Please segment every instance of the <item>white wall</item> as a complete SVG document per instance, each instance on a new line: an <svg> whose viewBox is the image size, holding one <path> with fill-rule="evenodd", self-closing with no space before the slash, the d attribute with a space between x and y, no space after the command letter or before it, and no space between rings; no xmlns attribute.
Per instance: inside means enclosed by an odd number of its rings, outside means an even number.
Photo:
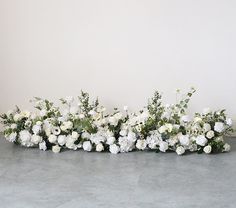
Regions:
<svg viewBox="0 0 236 208"><path fill-rule="evenodd" d="M159 89L166 94L167 102L174 101L174 88L181 88L186 89L192 85L199 89L191 104L192 111L208 106L215 108L226 108L230 116L236 120L236 1L231 0L126 0L16 0L0 0L0 113L4 112L17 104L24 109L30 106L28 100L33 96L40 96L54 99L69 95L78 95L81 89L87 90L92 95L98 95L107 107L128 105L133 109L138 109L146 103L146 99L153 93L154 89Z"/></svg>

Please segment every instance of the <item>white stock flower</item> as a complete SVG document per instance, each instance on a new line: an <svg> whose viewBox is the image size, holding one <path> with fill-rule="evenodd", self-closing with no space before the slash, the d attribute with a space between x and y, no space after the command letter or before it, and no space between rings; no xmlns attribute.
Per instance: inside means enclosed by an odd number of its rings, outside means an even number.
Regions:
<svg viewBox="0 0 236 208"><path fill-rule="evenodd" d="M179 140L181 145L186 146L188 146L190 144L190 140L188 135L181 135L180 137L179 135Z"/></svg>
<svg viewBox="0 0 236 208"><path fill-rule="evenodd" d="M86 141L84 142L83 143L83 149L86 151L91 151L92 149L92 143L91 145L90 141Z"/></svg>
<svg viewBox="0 0 236 208"><path fill-rule="evenodd" d="M38 135L34 135L36 134L32 135L31 139L32 143L37 144L41 142L42 141L42 137L41 137Z"/></svg>
<svg viewBox="0 0 236 208"><path fill-rule="evenodd" d="M168 151L168 143L163 141L162 140L159 144L159 150L162 152L166 152L167 149Z"/></svg>
<svg viewBox="0 0 236 208"><path fill-rule="evenodd" d="M211 130L207 132L206 136L209 140L210 139L214 137L214 131Z"/></svg>
<svg viewBox="0 0 236 208"><path fill-rule="evenodd" d="M109 146L109 150L112 154L116 154L119 153L120 149L118 145L114 144L113 144Z"/></svg>
<svg viewBox="0 0 236 208"><path fill-rule="evenodd" d="M206 154L207 154L211 153L212 149L213 148L209 145L208 145L204 147L203 150Z"/></svg>
<svg viewBox="0 0 236 208"><path fill-rule="evenodd" d="M219 133L221 133L224 129L224 124L221 122L216 122L214 128L215 131Z"/></svg>
<svg viewBox="0 0 236 208"><path fill-rule="evenodd" d="M206 137L202 135L200 135L196 137L196 143L201 146L205 146L207 142L207 141Z"/></svg>
<svg viewBox="0 0 236 208"><path fill-rule="evenodd" d="M145 149L147 145L146 140L142 139L138 139L140 140L137 140L136 144L136 148L140 150L144 150Z"/></svg>
<svg viewBox="0 0 236 208"><path fill-rule="evenodd" d="M44 141L40 143L39 144L39 149L45 151L47 150L46 142Z"/></svg>
<svg viewBox="0 0 236 208"><path fill-rule="evenodd" d="M96 151L99 152L103 151L104 149L104 147L102 143L98 143L96 146Z"/></svg>
<svg viewBox="0 0 236 208"><path fill-rule="evenodd" d="M229 144L227 143L225 143L223 147L224 148L223 151L228 152L229 152L231 148Z"/></svg>
<svg viewBox="0 0 236 208"><path fill-rule="evenodd" d="M185 150L183 146L178 146L176 149L176 153L179 155L181 155L185 153Z"/></svg>
<svg viewBox="0 0 236 208"><path fill-rule="evenodd" d="M56 145L52 147L52 151L55 153L59 153L61 149L61 147L57 145Z"/></svg>
<svg viewBox="0 0 236 208"><path fill-rule="evenodd" d="M48 138L49 142L52 143L56 143L57 141L57 136L53 134L51 134Z"/></svg>
<svg viewBox="0 0 236 208"><path fill-rule="evenodd" d="M66 143L66 136L64 135L59 135L58 138L58 144L62 146Z"/></svg>

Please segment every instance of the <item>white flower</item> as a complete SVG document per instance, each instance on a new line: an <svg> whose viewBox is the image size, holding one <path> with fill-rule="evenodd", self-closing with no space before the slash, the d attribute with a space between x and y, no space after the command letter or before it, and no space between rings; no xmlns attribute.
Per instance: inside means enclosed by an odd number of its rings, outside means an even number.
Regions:
<svg viewBox="0 0 236 208"><path fill-rule="evenodd" d="M206 137L210 139L214 137L214 131L211 130L207 132Z"/></svg>
<svg viewBox="0 0 236 208"><path fill-rule="evenodd" d="M179 138L180 144L184 146L188 146L190 143L189 136L187 135L181 135Z"/></svg>
<svg viewBox="0 0 236 208"><path fill-rule="evenodd" d="M105 142L106 138L104 136L97 134L93 134L90 138L91 142L97 144L99 144L101 142Z"/></svg>
<svg viewBox="0 0 236 208"><path fill-rule="evenodd" d="M224 129L224 124L221 122L216 122L214 128L215 131L219 133L221 133Z"/></svg>
<svg viewBox="0 0 236 208"><path fill-rule="evenodd" d="M108 145L112 145L115 141L116 140L115 137L108 137L106 142Z"/></svg>
<svg viewBox="0 0 236 208"><path fill-rule="evenodd" d="M36 125L41 126L42 124L42 122L41 121L37 121L36 124Z"/></svg>
<svg viewBox="0 0 236 208"><path fill-rule="evenodd" d="M80 114L79 117L81 119L82 119L86 116L84 114Z"/></svg>
<svg viewBox="0 0 236 208"><path fill-rule="evenodd" d="M16 114L15 114L13 118L15 122L16 122L22 119L22 115L18 113Z"/></svg>
<svg viewBox="0 0 236 208"><path fill-rule="evenodd" d="M78 147L74 144L75 140L75 139L71 137L73 136L68 135L66 138L66 144L65 144L68 149L71 149L76 150L77 148Z"/></svg>
<svg viewBox="0 0 236 208"><path fill-rule="evenodd" d="M74 100L75 99L71 96L67 96L65 99L65 101L68 102L66 103L70 105Z"/></svg>
<svg viewBox="0 0 236 208"><path fill-rule="evenodd" d="M22 130L21 132L20 130L19 136L19 140L20 138L21 142L23 145L27 145L29 142L30 144L31 136L30 132L26 130Z"/></svg>
<svg viewBox="0 0 236 208"><path fill-rule="evenodd" d="M34 135L36 134L32 135L31 139L32 143L37 144L41 142L42 141L42 137L41 137L38 135Z"/></svg>
<svg viewBox="0 0 236 208"><path fill-rule="evenodd" d="M211 127L209 123L204 123L203 128L205 132L207 132L211 130Z"/></svg>
<svg viewBox="0 0 236 208"><path fill-rule="evenodd" d="M97 113L93 110L91 110L87 113L90 115L95 115Z"/></svg>
<svg viewBox="0 0 236 208"><path fill-rule="evenodd" d="M47 148L46 143L44 140L43 142L39 143L39 149L45 151L46 151Z"/></svg>
<svg viewBox="0 0 236 208"><path fill-rule="evenodd" d="M121 130L119 134L122 136L126 136L127 134L127 130Z"/></svg>
<svg viewBox="0 0 236 208"><path fill-rule="evenodd" d="M181 120L186 123L190 121L190 119L188 115L185 115L181 117Z"/></svg>
<svg viewBox="0 0 236 208"><path fill-rule="evenodd" d="M207 115L207 114L211 113L211 109L209 108L204 108L203 111L203 115Z"/></svg>
<svg viewBox="0 0 236 208"><path fill-rule="evenodd" d="M60 128L58 127L53 127L52 132L54 135L59 135L61 132Z"/></svg>
<svg viewBox="0 0 236 208"><path fill-rule="evenodd" d="M41 130L41 126L37 125L34 125L32 128L32 130L34 134L38 134Z"/></svg>
<svg viewBox="0 0 236 208"><path fill-rule="evenodd" d="M63 123L60 128L61 128L62 131L65 131L69 129L72 129L73 125L74 124L70 121L67 121L63 122Z"/></svg>
<svg viewBox="0 0 236 208"><path fill-rule="evenodd" d="M14 132L12 133L8 136L5 138L10 142L15 142L16 140L17 134L18 133Z"/></svg>
<svg viewBox="0 0 236 208"><path fill-rule="evenodd" d="M137 140L136 135L134 132L130 131L129 132L127 136L127 139L132 142L135 142Z"/></svg>
<svg viewBox="0 0 236 208"><path fill-rule="evenodd" d="M213 148L209 145L208 145L204 147L203 151L207 154L211 153L212 149Z"/></svg>
<svg viewBox="0 0 236 208"><path fill-rule="evenodd" d="M229 144L227 143L225 143L223 147L225 149L223 151L227 152L230 151L231 148Z"/></svg>
<svg viewBox="0 0 236 208"><path fill-rule="evenodd" d="M131 140L127 138L129 137L119 137L118 142L120 146L120 151L123 152L128 152L133 150L134 146L134 142Z"/></svg>
<svg viewBox="0 0 236 208"><path fill-rule="evenodd" d="M166 126L168 132L170 133L170 131L171 133L173 129L173 125L168 123L164 125Z"/></svg>
<svg viewBox="0 0 236 208"><path fill-rule="evenodd" d="M201 146L205 146L206 142L207 144L207 139L204 137L206 136L200 135L196 137L196 143Z"/></svg>
<svg viewBox="0 0 236 208"><path fill-rule="evenodd" d="M21 113L22 117L29 118L31 113L30 112L25 110L26 111L22 111Z"/></svg>
<svg viewBox="0 0 236 208"><path fill-rule="evenodd" d="M99 152L103 151L104 149L104 147L102 143L98 143L96 146L96 151Z"/></svg>
<svg viewBox="0 0 236 208"><path fill-rule="evenodd" d="M147 145L146 140L142 139L138 139L140 140L137 140L136 144L136 148L140 150L144 150L145 149Z"/></svg>
<svg viewBox="0 0 236 208"><path fill-rule="evenodd" d="M180 146L179 145L176 149L176 153L179 155L181 155L185 153L185 151L184 147Z"/></svg>
<svg viewBox="0 0 236 208"><path fill-rule="evenodd" d="M66 136L64 135L59 135L58 138L58 142L62 147L66 142Z"/></svg>
<svg viewBox="0 0 236 208"><path fill-rule="evenodd" d="M162 140L159 144L159 150L162 152L166 152L167 149L168 151L168 143L163 141Z"/></svg>
<svg viewBox="0 0 236 208"><path fill-rule="evenodd" d="M83 132L81 136L83 139L90 139L91 135L87 132Z"/></svg>
<svg viewBox="0 0 236 208"><path fill-rule="evenodd" d="M108 118L109 123L114 126L116 126L117 125L119 120L116 119L116 117L112 116Z"/></svg>
<svg viewBox="0 0 236 208"><path fill-rule="evenodd" d="M55 153L59 153L61 149L61 147L57 145L56 145L52 147L52 151Z"/></svg>
<svg viewBox="0 0 236 208"><path fill-rule="evenodd" d="M42 109L39 114L40 114L41 118L42 117L46 116L47 112L45 109Z"/></svg>
<svg viewBox="0 0 236 208"><path fill-rule="evenodd" d="M48 138L49 142L52 143L56 143L57 141L57 136L53 134L51 134Z"/></svg>
<svg viewBox="0 0 236 208"><path fill-rule="evenodd" d="M25 126L28 127L30 127L32 123L32 121L28 120L25 122Z"/></svg>
<svg viewBox="0 0 236 208"><path fill-rule="evenodd" d="M78 139L79 135L76 131L73 131L72 134L72 138L76 140Z"/></svg>
<svg viewBox="0 0 236 208"><path fill-rule="evenodd" d="M166 126L162 126L158 129L159 133L163 134L167 129Z"/></svg>
<svg viewBox="0 0 236 208"><path fill-rule="evenodd" d="M112 154L116 154L119 153L120 149L118 145L114 144L113 144L109 146L109 150Z"/></svg>
<svg viewBox="0 0 236 208"><path fill-rule="evenodd" d="M12 110L9 110L9 112L8 110L6 114L7 116L8 117L14 113Z"/></svg>
<svg viewBox="0 0 236 208"><path fill-rule="evenodd" d="M226 124L229 126L232 126L233 123L231 118L227 118L226 120Z"/></svg>
<svg viewBox="0 0 236 208"><path fill-rule="evenodd" d="M16 125L15 123L11 125L11 129L16 129L17 127L17 123Z"/></svg>
<svg viewBox="0 0 236 208"><path fill-rule="evenodd" d="M199 117L195 117L194 120L195 123L201 122L202 120L203 119Z"/></svg>
<svg viewBox="0 0 236 208"><path fill-rule="evenodd" d="M91 141L86 141L84 142L83 143L83 149L86 151L91 151L92 150L92 146L90 142Z"/></svg>

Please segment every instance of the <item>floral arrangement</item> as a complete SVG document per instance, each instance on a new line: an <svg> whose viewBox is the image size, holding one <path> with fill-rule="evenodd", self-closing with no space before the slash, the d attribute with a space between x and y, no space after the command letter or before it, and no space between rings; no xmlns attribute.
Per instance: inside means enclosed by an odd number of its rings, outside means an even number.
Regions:
<svg viewBox="0 0 236 208"><path fill-rule="evenodd" d="M150 150L158 152L163 152L174 151L179 155L189 152L207 153L226 152L230 150L230 145L224 142L223 137L233 131L232 126L232 120L226 116L225 110L213 111L209 109L204 109L202 113L196 113L192 118L186 113L190 99L195 92L194 88L185 94L181 94L177 89L177 99L176 104L166 105L162 104L162 96L157 90L153 97L148 101L148 105L138 112L134 113L130 112L126 105L122 112L116 108L112 113L107 113L106 108L100 105L98 99L94 101L90 101L89 94L82 91L77 101L72 97L68 97L64 99L60 99L62 107L58 107L48 100L36 97L33 101L36 112L23 111L18 108L5 114L1 115L1 121L4 125L4 135L7 140L26 147L37 147L42 150L51 150L55 153L59 152L63 149L68 149L75 150L82 149L86 151L98 151L96 152L108 151L114 154L139 150L139 151Z"/></svg>

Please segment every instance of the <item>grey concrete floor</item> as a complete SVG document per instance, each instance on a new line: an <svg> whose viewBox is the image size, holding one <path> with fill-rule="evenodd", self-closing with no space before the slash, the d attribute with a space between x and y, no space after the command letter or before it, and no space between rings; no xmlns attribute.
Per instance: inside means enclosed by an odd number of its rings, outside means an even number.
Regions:
<svg viewBox="0 0 236 208"><path fill-rule="evenodd" d="M40 207L49 208L63 208L68 207L95 208L99 207L106 208L136 208L140 207L145 208L192 208L197 207L212 208L236 208L236 138L227 139L232 146L232 151L228 153L213 155L201 155L193 154L182 156L178 156L174 153L135 152L123 154L114 155L107 153L89 153L81 151L68 151L58 154L54 154L50 151L44 152L37 149L29 149L13 145L1 138L0 141L0 208L36 208Z"/></svg>

